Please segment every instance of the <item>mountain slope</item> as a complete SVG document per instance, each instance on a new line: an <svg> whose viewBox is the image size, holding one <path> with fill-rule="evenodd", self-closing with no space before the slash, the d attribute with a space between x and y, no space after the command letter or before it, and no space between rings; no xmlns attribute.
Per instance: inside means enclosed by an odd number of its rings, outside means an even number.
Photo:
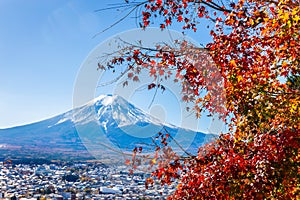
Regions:
<svg viewBox="0 0 300 200"><path fill-rule="evenodd" d="M131 152L134 147L141 146L148 152L152 151L155 147L153 141L158 132L168 131L176 140L183 147L194 153L197 151L197 147L213 136L201 133L196 133L190 130L183 129L167 124L163 124L156 119L131 104L121 97L108 95L102 95L83 106L46 120L23 126L0 130L0 152L4 156L16 156L49 157L57 159L67 158L78 159L95 157L98 159L111 159L113 155L117 158L121 155ZM177 144L171 142L170 145L175 149L179 149Z"/></svg>

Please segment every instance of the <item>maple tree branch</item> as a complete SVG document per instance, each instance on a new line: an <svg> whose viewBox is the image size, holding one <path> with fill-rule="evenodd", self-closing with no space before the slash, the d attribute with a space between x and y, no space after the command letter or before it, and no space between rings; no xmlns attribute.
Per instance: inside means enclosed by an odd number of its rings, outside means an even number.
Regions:
<svg viewBox="0 0 300 200"><path fill-rule="evenodd" d="M296 96L300 95L300 92L296 91L297 92L275 92L263 91L269 94L280 95L296 95Z"/></svg>
<svg viewBox="0 0 300 200"><path fill-rule="evenodd" d="M189 53L183 53L179 50L171 50L171 46L170 49L170 50L157 49L149 47L145 47L140 45L136 45L125 41L120 38L118 39L125 44L130 45L130 47L138 48L138 49L147 51L163 53L173 53L174 55L174 57L179 57L187 55L191 54ZM209 48L203 47L189 47L189 49L198 50L209 50ZM161 58L163 57L159 57L155 56L147 55L147 57L152 58ZM164 45L168 46L167 44ZM126 48L125 46L124 50ZM117 53L121 51L116 52Z"/></svg>
<svg viewBox="0 0 300 200"><path fill-rule="evenodd" d="M160 87L156 87L155 90L155 92L150 103L148 107L149 110L152 105L154 101L157 94L158 88ZM158 77L157 81L157 83L159 79Z"/></svg>
<svg viewBox="0 0 300 200"><path fill-rule="evenodd" d="M100 34L112 28L117 25L124 20L131 14L139 7L147 2L148 1L143 1L145 2L141 2L137 4L124 16L118 20L114 23L110 25L110 26L95 34L92 38L94 38L98 36Z"/></svg>
<svg viewBox="0 0 300 200"><path fill-rule="evenodd" d="M156 52L169 53L180 52L179 50L177 51L165 50L161 49L157 49L149 47L145 47L140 45L136 45L125 41L126 40L122 40L120 37L119 39L120 41L126 44L131 46L132 47L138 48L142 50L146 50ZM199 50L209 50L209 48L203 47L201 48L195 47L192 49ZM170 46L166 44L164 44L167 46ZM183 55L185 54L180 54ZM178 56L180 56L179 54Z"/></svg>
<svg viewBox="0 0 300 200"><path fill-rule="evenodd" d="M233 11L225 8L224 8L221 6L211 1L206 1L201 0L193 2L196 3L201 4L201 3L208 6L209 7L216 10L224 12L231 12Z"/></svg>
<svg viewBox="0 0 300 200"><path fill-rule="evenodd" d="M103 87L114 83L121 79L130 69L129 67L123 72L121 72L121 74L119 76L112 80L98 85L97 88L99 87Z"/></svg>
<svg viewBox="0 0 300 200"><path fill-rule="evenodd" d="M185 150L171 135L172 134L169 134L169 133L165 127L162 128L170 135L169 136L176 144L184 153L190 157L194 157L195 156Z"/></svg>
<svg viewBox="0 0 300 200"><path fill-rule="evenodd" d="M123 8L130 7L133 5L127 4L123 5L121 5L109 7L104 8L95 10L94 12L99 12L109 10Z"/></svg>

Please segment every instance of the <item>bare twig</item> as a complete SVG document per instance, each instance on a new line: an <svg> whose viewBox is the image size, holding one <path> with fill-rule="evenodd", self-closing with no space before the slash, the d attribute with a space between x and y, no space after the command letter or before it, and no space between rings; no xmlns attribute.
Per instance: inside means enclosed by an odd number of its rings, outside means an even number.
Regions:
<svg viewBox="0 0 300 200"><path fill-rule="evenodd" d="M114 83L121 79L130 69L131 68L127 68L124 72L122 72L119 76L112 80L101 84L96 87L98 88L99 87L103 87Z"/></svg>
<svg viewBox="0 0 300 200"><path fill-rule="evenodd" d="M99 12L113 9L124 8L132 6L127 4L125 5L121 5L109 7L104 8L95 10L94 12Z"/></svg>
<svg viewBox="0 0 300 200"><path fill-rule="evenodd" d="M114 23L112 24L108 27L94 35L93 38L94 38L100 34L110 29L118 24L124 20L134 11L140 6L146 3L148 1L143 1L145 2L141 2L137 4L124 16L118 20Z"/></svg>
<svg viewBox="0 0 300 200"><path fill-rule="evenodd" d="M170 135L169 136L176 144L184 153L190 157L195 157L195 156L185 150L169 133L165 127L165 125L163 128L165 131L166 132Z"/></svg>
<svg viewBox="0 0 300 200"><path fill-rule="evenodd" d="M158 86L158 84L157 84L156 85L156 87L155 92L149 105L148 108L149 109L152 105L154 101L157 94ZM158 80L160 78L157 78L157 82L158 83Z"/></svg>

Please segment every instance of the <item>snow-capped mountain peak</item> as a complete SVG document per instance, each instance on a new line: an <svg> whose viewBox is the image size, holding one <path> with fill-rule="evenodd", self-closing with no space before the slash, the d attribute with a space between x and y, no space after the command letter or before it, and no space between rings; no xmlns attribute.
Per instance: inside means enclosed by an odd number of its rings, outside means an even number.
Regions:
<svg viewBox="0 0 300 200"><path fill-rule="evenodd" d="M88 123L92 121L96 121L105 128L109 125L114 125L120 127L129 125L138 124L150 123L158 125L162 125L162 123L157 119L146 113L140 109L131 104L120 96L116 95L100 95L85 105L77 109L73 110L73 117L72 122L80 124L84 124Z"/></svg>
<svg viewBox="0 0 300 200"><path fill-rule="evenodd" d="M101 95L95 98L91 101L90 100L89 104L93 104L100 103L104 106L108 106L108 105L112 104L117 97L117 95Z"/></svg>

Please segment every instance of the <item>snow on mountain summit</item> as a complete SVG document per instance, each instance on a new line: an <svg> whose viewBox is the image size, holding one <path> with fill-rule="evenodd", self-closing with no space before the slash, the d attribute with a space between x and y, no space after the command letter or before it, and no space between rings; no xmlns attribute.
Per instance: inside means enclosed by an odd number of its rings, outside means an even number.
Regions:
<svg viewBox="0 0 300 200"><path fill-rule="evenodd" d="M98 119L100 122L103 121L107 121L108 119L109 118L119 125L119 127L133 124L144 123L152 123L156 124L160 123L159 121L138 108L136 107L120 96L114 95L108 95L104 97L101 97L100 101L98 97L94 105L95 106L95 110L97 113Z"/></svg>
<svg viewBox="0 0 300 200"><path fill-rule="evenodd" d="M79 124L86 124L92 122L92 121L96 122L100 125L102 125L106 130L107 126L116 126L120 127L134 124L139 125L146 124L150 123L159 125L163 124L159 120L153 117L130 103L122 97L117 95L100 95L85 105L79 108L73 109L73 117L72 122Z"/></svg>
<svg viewBox="0 0 300 200"><path fill-rule="evenodd" d="M113 103L113 102L117 97L117 95L101 95L95 98L91 101L88 103L93 104L97 103L102 102L100 103L104 106L107 106Z"/></svg>

